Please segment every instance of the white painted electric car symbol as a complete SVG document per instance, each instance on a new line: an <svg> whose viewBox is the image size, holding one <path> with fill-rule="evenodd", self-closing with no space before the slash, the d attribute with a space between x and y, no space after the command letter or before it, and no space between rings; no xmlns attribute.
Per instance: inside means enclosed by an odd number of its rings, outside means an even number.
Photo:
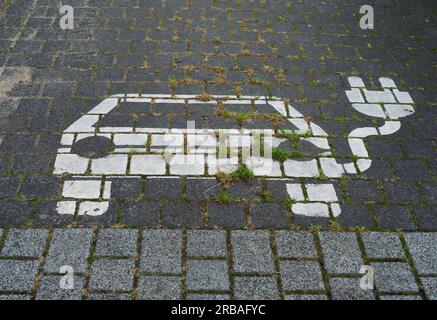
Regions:
<svg viewBox="0 0 437 320"><path fill-rule="evenodd" d="M234 172L242 162L253 170L255 176L263 176L269 179L316 178L322 175L331 179L339 178L345 174L356 174L366 171L371 165L372 161L369 157L363 138L374 135L389 135L398 131L401 126L399 119L414 114L413 101L409 94L398 90L393 80L386 78L379 78L384 91L371 91L366 89L362 79L355 77L349 77L351 89L345 92L354 109L369 116L385 119L385 123L380 127L358 128L349 133L348 140L355 161L341 164L332 156L327 132L317 125L305 119L303 115L290 105L286 105L282 99L250 96L211 96L208 102L200 101L193 95L174 96L157 94L145 95L131 94L110 96L67 128L63 133L54 168L54 175L68 175L63 185L62 200L57 205L58 214L75 214L97 216L104 214L108 210L111 193L111 179L147 176L159 176L163 178L170 176L213 176L220 172ZM264 151L262 157L255 147L261 144L271 147L278 147L284 141L275 136L275 131L271 129L254 130L250 129L196 129L193 124L184 129L174 129L151 127L131 127L103 126L99 124L116 107L125 102L133 103L176 104L184 105L203 104L252 104L272 108L287 121L296 127L298 132L311 134L302 139L323 150L316 159L307 160L289 159L283 162L283 168L278 161L272 160L271 153ZM336 192L332 183L307 184L303 185L295 182L286 184L288 194L294 201L291 209L294 214L321 217L338 216L341 212ZM92 137L108 141L113 148L111 152L102 156L85 156L75 153L74 145ZM222 154L218 151L223 144L229 152Z"/></svg>

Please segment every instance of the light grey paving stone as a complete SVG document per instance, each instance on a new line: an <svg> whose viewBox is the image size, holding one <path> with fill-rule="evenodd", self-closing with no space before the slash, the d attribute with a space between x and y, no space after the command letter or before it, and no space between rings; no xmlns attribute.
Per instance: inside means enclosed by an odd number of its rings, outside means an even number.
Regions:
<svg viewBox="0 0 437 320"><path fill-rule="evenodd" d="M318 262L312 261L281 261L280 264L281 276L283 289L286 291L305 290L324 290L324 285L320 266Z"/></svg>
<svg viewBox="0 0 437 320"><path fill-rule="evenodd" d="M104 229L99 231L97 238L96 247L94 255L97 256L122 256L127 257L134 256L136 252L138 233L136 230L112 229Z"/></svg>
<svg viewBox="0 0 437 320"><path fill-rule="evenodd" d="M375 283L376 289L380 292L396 293L397 292L417 292L418 288L411 270L409 265L405 263L397 262L376 262L371 264L374 269L374 273Z"/></svg>
<svg viewBox="0 0 437 320"><path fill-rule="evenodd" d="M235 277L234 282L234 286L235 298L242 300L274 300L279 299L279 295L275 278L273 277Z"/></svg>
<svg viewBox="0 0 437 320"><path fill-rule="evenodd" d="M221 291L229 290L229 285L228 266L226 261L208 260L193 260L187 262L187 272L186 281L188 290L223 290Z"/></svg>
<svg viewBox="0 0 437 320"><path fill-rule="evenodd" d="M92 290L128 291L129 291L133 288L134 268L134 261L130 260L100 259L92 263L89 287Z"/></svg>
<svg viewBox="0 0 437 320"><path fill-rule="evenodd" d="M178 230L147 230L149 231L144 231L143 236L141 252L141 270L144 272L177 273L181 273L181 258L182 232Z"/></svg>
<svg viewBox="0 0 437 320"><path fill-rule="evenodd" d="M48 230L22 229L12 229L8 234L3 248L1 252L1 256L26 257L38 257L42 256L44 251L45 245L48 235Z"/></svg>
<svg viewBox="0 0 437 320"><path fill-rule="evenodd" d="M188 300L228 300L230 299L229 295L225 294L188 294L187 297Z"/></svg>
<svg viewBox="0 0 437 320"><path fill-rule="evenodd" d="M405 254L399 236L395 233L370 232L366 232L362 234L362 238L365 246L365 250L368 258L405 258Z"/></svg>
<svg viewBox="0 0 437 320"><path fill-rule="evenodd" d="M0 291L21 291L26 292L30 291L33 285L36 276L38 271L39 261L8 260L0 260Z"/></svg>
<svg viewBox="0 0 437 320"><path fill-rule="evenodd" d="M393 300L397 301L406 300L422 300L422 298L418 295L386 295L378 297L381 300Z"/></svg>
<svg viewBox="0 0 437 320"><path fill-rule="evenodd" d="M188 256L195 257L226 257L226 231L211 231L197 230L195 231L189 231L188 234L187 252Z"/></svg>
<svg viewBox="0 0 437 320"><path fill-rule="evenodd" d="M437 300L437 277L422 277L421 280L426 295L429 300Z"/></svg>
<svg viewBox="0 0 437 320"><path fill-rule="evenodd" d="M119 294L111 293L92 293L88 295L88 300L101 300L99 301L108 300L131 300L131 298L130 294L123 293Z"/></svg>
<svg viewBox="0 0 437 320"><path fill-rule="evenodd" d="M54 232L45 266L45 272L58 273L61 266L68 265L72 267L75 273L80 273L86 271L88 257L91 244L92 234L92 229L56 229Z"/></svg>
<svg viewBox="0 0 437 320"><path fill-rule="evenodd" d="M360 287L360 278L330 278L329 282L330 282L331 291L332 295L332 299L337 300L374 300L375 298L374 294L374 290L365 290Z"/></svg>
<svg viewBox="0 0 437 320"><path fill-rule="evenodd" d="M0 228L0 239L2 237L3 233L3 229Z"/></svg>
<svg viewBox="0 0 437 320"><path fill-rule="evenodd" d="M409 249L409 251L414 261L415 266L419 274L437 274L437 233L409 233L405 235L405 239Z"/></svg>
<svg viewBox="0 0 437 320"><path fill-rule="evenodd" d="M145 300L177 300L181 299L181 277L173 276L144 276L139 279L138 290L138 299Z"/></svg>
<svg viewBox="0 0 437 320"><path fill-rule="evenodd" d="M30 300L31 298L31 296L29 295L18 295L13 294L9 295L0 295L0 301L11 301L26 300Z"/></svg>
<svg viewBox="0 0 437 320"><path fill-rule="evenodd" d="M234 271L239 273L250 272L259 272L270 273L274 271L273 259L269 239L268 233L264 231L234 231L231 236L232 250L234 266Z"/></svg>
<svg viewBox="0 0 437 320"><path fill-rule="evenodd" d="M299 232L281 231L276 232L276 236L277 252L280 257L317 257L317 253L313 239L313 235L309 232Z"/></svg>
<svg viewBox="0 0 437 320"><path fill-rule="evenodd" d="M84 281L82 277L76 276L73 277L73 288L71 289L65 288L64 290L61 286L61 281L63 276L59 275L46 275L42 277L36 296L37 300L82 300L82 290L84 285Z"/></svg>
<svg viewBox="0 0 437 320"><path fill-rule="evenodd" d="M343 233L321 232L319 235L326 269L329 274L358 274L363 262L355 233Z"/></svg>
<svg viewBox="0 0 437 320"><path fill-rule="evenodd" d="M328 300L328 297L325 295L311 295L301 294L298 294L294 295L287 295L285 296L285 300L296 300L300 301L313 300Z"/></svg>

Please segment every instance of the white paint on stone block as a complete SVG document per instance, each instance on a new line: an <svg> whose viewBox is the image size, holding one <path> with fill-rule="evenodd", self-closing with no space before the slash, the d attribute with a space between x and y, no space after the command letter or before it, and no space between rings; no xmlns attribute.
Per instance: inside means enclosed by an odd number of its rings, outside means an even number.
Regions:
<svg viewBox="0 0 437 320"><path fill-rule="evenodd" d="M354 88L365 88L365 85L363 81L360 77L348 77L348 81L351 87Z"/></svg>
<svg viewBox="0 0 437 320"><path fill-rule="evenodd" d="M414 109L411 105L391 104L385 104L384 106L387 114L390 119L397 119L401 118L406 117L414 113Z"/></svg>
<svg viewBox="0 0 437 320"><path fill-rule="evenodd" d="M320 158L320 163L323 174L329 178L339 178L345 173L342 165L337 163L337 161L333 158Z"/></svg>
<svg viewBox="0 0 437 320"><path fill-rule="evenodd" d="M114 144L117 145L142 145L146 145L148 139L147 134L115 134L114 137Z"/></svg>
<svg viewBox="0 0 437 320"><path fill-rule="evenodd" d="M103 175L103 174L107 175L114 174L126 174L128 159L128 155L109 155L99 159L93 159L91 165L91 170L92 174Z"/></svg>
<svg viewBox="0 0 437 320"><path fill-rule="evenodd" d="M104 202L88 201L84 201L79 204L79 208L78 213L79 216L90 216L94 217L103 215L108 210L109 206L109 202L105 201Z"/></svg>
<svg viewBox="0 0 437 320"><path fill-rule="evenodd" d="M57 207L56 208L57 212L61 215L74 215L76 208L76 201L61 201L57 203Z"/></svg>
<svg viewBox="0 0 437 320"><path fill-rule="evenodd" d="M402 92L397 89L394 89L393 92L394 93L396 98L399 103L404 104L413 104L414 102L411 96L408 92Z"/></svg>
<svg viewBox="0 0 437 320"><path fill-rule="evenodd" d="M378 79L380 83L383 88L397 88L396 84L395 83L391 78L382 77Z"/></svg>
<svg viewBox="0 0 437 320"><path fill-rule="evenodd" d="M270 158L258 157L250 157L246 160L245 164L246 164L248 168L252 170L255 176L263 176L278 177L282 176L281 168L279 163Z"/></svg>
<svg viewBox="0 0 437 320"><path fill-rule="evenodd" d="M390 90L386 89L383 91L373 91L365 89L363 89L364 94L367 101L367 102L372 103L396 103L395 97L394 96Z"/></svg>
<svg viewBox="0 0 437 320"><path fill-rule="evenodd" d="M335 190L333 185L331 184L307 184L306 187L309 201L322 202L337 202L338 198Z"/></svg>
<svg viewBox="0 0 437 320"><path fill-rule="evenodd" d="M175 175L180 175L184 176L189 175L203 175L205 172L205 160L204 155L181 155L177 154L172 157L169 164L170 168L170 174Z"/></svg>
<svg viewBox="0 0 437 320"><path fill-rule="evenodd" d="M130 168L130 174L149 175L165 175L166 171L166 164L164 159L162 155L133 155L131 159Z"/></svg>
<svg viewBox="0 0 437 320"><path fill-rule="evenodd" d="M58 154L55 161L54 168L54 174L62 174L66 173L73 174L85 174L88 167L89 159L83 158L75 154Z"/></svg>
<svg viewBox="0 0 437 320"><path fill-rule="evenodd" d="M315 159L311 160L304 161L294 160L289 159L289 160L284 161L284 167L285 175L289 177L317 177L319 176L319 172L317 164L317 162Z"/></svg>
<svg viewBox="0 0 437 320"><path fill-rule="evenodd" d="M353 154L359 157L364 158L368 158L368 153L364 143L362 139L354 138L349 138L348 141Z"/></svg>
<svg viewBox="0 0 437 320"><path fill-rule="evenodd" d="M291 184L286 184L286 186L287 192L290 198L291 199L297 201L304 201L305 199L303 191L302 186L301 184L289 183Z"/></svg>
<svg viewBox="0 0 437 320"><path fill-rule="evenodd" d="M364 103L365 101L360 89L354 88L345 92L350 102L357 103Z"/></svg>
<svg viewBox="0 0 437 320"><path fill-rule="evenodd" d="M210 175L215 175L219 173L225 173L229 174L233 172L238 169L239 164L239 160L238 157L224 158L217 158L216 155L208 155L207 157L208 173Z"/></svg>
<svg viewBox="0 0 437 320"><path fill-rule="evenodd" d="M64 198L85 199L100 199L101 180L69 180L64 182L63 190L62 195Z"/></svg>
<svg viewBox="0 0 437 320"><path fill-rule="evenodd" d="M301 215L311 217L329 217L329 208L327 204L321 203L297 203L292 205L292 212L296 215Z"/></svg>
<svg viewBox="0 0 437 320"><path fill-rule="evenodd" d="M381 118L386 118L386 114L385 114L383 109L382 108L379 104L352 104L353 108L359 112L369 116Z"/></svg>

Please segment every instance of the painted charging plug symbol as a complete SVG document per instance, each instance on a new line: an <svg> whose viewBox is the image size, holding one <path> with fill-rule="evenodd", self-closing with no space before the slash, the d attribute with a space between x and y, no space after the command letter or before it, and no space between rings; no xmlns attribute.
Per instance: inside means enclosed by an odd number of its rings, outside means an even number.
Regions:
<svg viewBox="0 0 437 320"><path fill-rule="evenodd" d="M290 182L290 178L317 178L323 175L331 179L337 179L346 174L358 174L369 169L372 163L364 143L365 137L394 134L402 127L399 119L414 114L413 101L409 93L400 91L390 78L379 78L383 91L369 91L359 77L348 78L351 89L345 92L355 110L368 116L383 119L385 123L379 127L355 128L347 137L354 160L347 163L340 163L334 158L328 139L328 133L315 123L307 121L303 115L290 105L286 105L283 99L252 96L211 96L208 103L228 105L237 104L262 106L280 115L296 129L289 132L306 133L300 139L308 142L322 150L316 160L286 159L282 165L271 157L271 149L279 146L287 139L279 138L274 129L197 129L191 123L185 128L133 127L105 126L100 123L109 114L124 103L153 104L172 104L176 106L206 104L193 95L174 96L158 94L152 95L125 94L114 95L104 100L66 129L63 133L54 168L54 175L66 175L63 186L62 198L57 207L58 214L101 216L109 209L112 182L116 179L150 176L166 179L170 176L209 177L221 172L232 173L241 164L247 165L256 176L274 180L285 180L288 195L294 200L291 209L294 214L315 217L337 216L342 212L333 183L314 183L302 184ZM93 138L96 151L84 155L76 151L76 145ZM105 144L111 147L110 152L99 153L98 148ZM229 152L221 154L219 146L225 146ZM264 155L258 154L260 144L264 146ZM241 158L241 149L245 155Z"/></svg>

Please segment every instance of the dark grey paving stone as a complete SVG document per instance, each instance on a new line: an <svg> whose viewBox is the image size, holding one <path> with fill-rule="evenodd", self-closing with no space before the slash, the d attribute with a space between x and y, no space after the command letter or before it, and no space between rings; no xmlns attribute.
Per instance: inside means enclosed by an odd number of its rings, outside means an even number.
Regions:
<svg viewBox="0 0 437 320"><path fill-rule="evenodd" d="M359 203L365 201L382 201L381 193L378 189L376 183L373 181L347 181L347 191L349 195L355 203Z"/></svg>
<svg viewBox="0 0 437 320"><path fill-rule="evenodd" d="M325 295L317 295L299 294L296 294L292 295L287 295L285 296L285 300L295 300L299 301L314 300L328 300L328 297Z"/></svg>
<svg viewBox="0 0 437 320"><path fill-rule="evenodd" d="M240 199L251 200L255 199L260 195L262 191L262 187L261 186L258 182L253 181L249 183L239 182L237 182L233 183L229 188L229 193L233 199Z"/></svg>
<svg viewBox="0 0 437 320"><path fill-rule="evenodd" d="M95 256L121 256L126 257L135 255L136 251L138 232L137 230L117 229L101 229L98 234L96 245L94 253Z"/></svg>
<svg viewBox="0 0 437 320"><path fill-rule="evenodd" d="M257 203L250 206L250 213L252 220L253 225L257 228L284 228L288 226L288 217L284 208L282 205L269 203Z"/></svg>
<svg viewBox="0 0 437 320"><path fill-rule="evenodd" d="M187 255L193 257L225 257L227 252L226 239L226 232L222 231L214 231L194 230L192 231L188 231L187 252Z"/></svg>
<svg viewBox="0 0 437 320"><path fill-rule="evenodd" d="M133 260L129 260L121 259L123 260L107 259L99 259L92 264L90 277L89 288L93 290L126 291L130 291L133 287L134 271L135 265Z"/></svg>
<svg viewBox="0 0 437 320"><path fill-rule="evenodd" d="M373 290L365 290L360 287L360 278L331 278L329 281L332 295L332 299L337 300L374 300L375 298Z"/></svg>
<svg viewBox="0 0 437 320"><path fill-rule="evenodd" d="M429 300L437 300L437 278L435 277L422 277L421 280L426 295Z"/></svg>
<svg viewBox="0 0 437 320"><path fill-rule="evenodd" d="M143 272L160 273L181 273L182 232L178 230L148 230L143 232L143 239L141 247L141 269Z"/></svg>
<svg viewBox="0 0 437 320"><path fill-rule="evenodd" d="M36 275L37 275L39 263L38 261L5 260L0 260L0 279L2 279L0 282L0 291L17 291L28 292L32 289Z"/></svg>
<svg viewBox="0 0 437 320"><path fill-rule="evenodd" d="M182 189L182 182L180 178L147 178L146 181L146 187L145 194L147 199L155 199L159 200L166 199L177 199L181 197Z"/></svg>
<svg viewBox="0 0 437 320"><path fill-rule="evenodd" d="M131 296L129 294L121 293L115 294L117 293L90 293L88 296L88 300L107 301L105 300L111 301L118 300L122 301L127 300L131 300Z"/></svg>
<svg viewBox="0 0 437 320"><path fill-rule="evenodd" d="M287 193L286 186L287 183L291 183L296 182L293 180L267 180L266 182L267 186L267 190L271 198L276 201L284 201L290 198L289 194Z"/></svg>
<svg viewBox="0 0 437 320"><path fill-rule="evenodd" d="M277 231L276 234L276 243L278 256L283 257L310 257L314 258L317 257L317 253L313 239L313 235L309 232L299 232L281 231Z"/></svg>
<svg viewBox="0 0 437 320"><path fill-rule="evenodd" d="M198 200L215 199L222 189L221 184L220 185L216 179L204 179L188 178L186 182L186 194L189 199Z"/></svg>
<svg viewBox="0 0 437 320"><path fill-rule="evenodd" d="M284 291L309 290L324 290L324 285L320 266L318 262L314 261L280 261L280 265L282 284Z"/></svg>
<svg viewBox="0 0 437 320"><path fill-rule="evenodd" d="M29 202L12 202L6 201L4 202L0 202L0 226L4 226L21 225L25 224L30 217L33 211L33 205Z"/></svg>
<svg viewBox="0 0 437 320"><path fill-rule="evenodd" d="M410 268L408 264L404 263L396 262L376 262L371 264L374 269L375 285L376 289L380 292L390 292L394 293L405 292L417 292L418 288L413 275Z"/></svg>
<svg viewBox="0 0 437 320"><path fill-rule="evenodd" d="M330 224L330 219L325 217L310 217L299 215L294 215L292 220L294 225L304 228L309 228L313 226L317 226L328 227Z"/></svg>
<svg viewBox="0 0 437 320"><path fill-rule="evenodd" d="M82 277L76 276L73 277L72 288L68 287L66 288L61 286L61 281L63 276L53 275L44 275L41 280L39 288L36 295L37 300L82 300L82 290L84 285L84 281Z"/></svg>
<svg viewBox="0 0 437 320"><path fill-rule="evenodd" d="M207 205L208 217L208 226L216 226L224 228L242 228L246 226L246 218L243 210L243 206L239 204L218 204L212 203Z"/></svg>
<svg viewBox="0 0 437 320"><path fill-rule="evenodd" d="M402 206L377 206L375 209L376 218L380 227L386 229L397 229L399 228L405 230L415 230L416 228L414 225L411 215L409 213L407 208Z"/></svg>
<svg viewBox="0 0 437 320"><path fill-rule="evenodd" d="M74 216L72 215L60 215L56 210L58 202L56 201L44 201L36 204L36 210L35 214L32 218L32 224L34 227L51 226L66 226L71 224L73 220Z"/></svg>
<svg viewBox="0 0 437 320"><path fill-rule="evenodd" d="M420 203L420 198L418 194L417 189L415 185L410 183L402 183L396 182L398 183L385 183L383 187L384 190L387 194L390 203L396 203L400 204L411 203Z"/></svg>
<svg viewBox="0 0 437 320"><path fill-rule="evenodd" d="M13 229L9 231L6 241L1 252L1 256L20 257L41 257L44 251L45 245L48 235L48 230L20 229Z"/></svg>
<svg viewBox="0 0 437 320"><path fill-rule="evenodd" d="M425 181L429 180L429 174L425 165L423 161L419 160L397 160L392 162L393 166L395 170L397 176L403 180L409 181Z"/></svg>
<svg viewBox="0 0 437 320"><path fill-rule="evenodd" d="M417 219L418 226L423 230L437 231L437 207L415 207L413 210L415 215Z"/></svg>
<svg viewBox="0 0 437 320"><path fill-rule="evenodd" d="M425 195L426 200L431 204L437 204L437 184L423 184L422 187L423 191Z"/></svg>
<svg viewBox="0 0 437 320"><path fill-rule="evenodd" d="M117 214L117 207L115 202L109 202L109 206L107 211L103 214L98 216L84 215L78 215L77 218L77 224L81 226L111 226L115 224L116 224Z"/></svg>
<svg viewBox="0 0 437 320"><path fill-rule="evenodd" d="M276 280L274 277L234 277L234 286L235 298L241 300L275 300L279 299L279 295L277 287Z"/></svg>
<svg viewBox="0 0 437 320"><path fill-rule="evenodd" d="M269 273L274 272L272 253L268 233L264 231L234 231L231 236L232 250L234 267L234 271L238 273L257 272L262 272Z"/></svg>
<svg viewBox="0 0 437 320"><path fill-rule="evenodd" d="M65 265L71 266L76 273L85 272L87 265L87 259L89 255L89 251L91 246L92 229L55 229L53 235L48 254L45 265L45 272L58 273L60 268Z"/></svg>
<svg viewBox="0 0 437 320"><path fill-rule="evenodd" d="M148 201L146 202L127 202L121 206L121 223L127 226L132 227L148 227L158 226L160 222L160 205L158 201Z"/></svg>
<svg viewBox="0 0 437 320"><path fill-rule="evenodd" d="M229 295L225 294L188 294L187 296L187 300L216 300L214 301L221 300L228 300L230 299Z"/></svg>
<svg viewBox="0 0 437 320"><path fill-rule="evenodd" d="M111 199L139 199L141 192L141 179L137 178L129 178L127 179L113 179L111 187Z"/></svg>
<svg viewBox="0 0 437 320"><path fill-rule="evenodd" d="M363 205L343 205L342 203L341 207L342 213L338 216L336 218L337 223L344 227L366 227L371 228L373 227L373 223L371 214L367 206Z"/></svg>
<svg viewBox="0 0 437 320"><path fill-rule="evenodd" d="M12 177L0 177L0 199L12 199L16 197L19 185L19 178L15 176L10 176Z"/></svg>
<svg viewBox="0 0 437 320"><path fill-rule="evenodd" d="M142 300L177 300L181 299L182 281L180 277L168 276L144 276L139 279L138 288L138 294L137 299Z"/></svg>
<svg viewBox="0 0 437 320"><path fill-rule="evenodd" d="M437 250L434 249L437 248L437 234L433 233L409 233L405 235L405 239L410 253L414 261L415 266L419 274L437 274Z"/></svg>
<svg viewBox="0 0 437 320"><path fill-rule="evenodd" d="M365 246L365 250L368 258L398 258L400 259L405 258L405 253L398 235L394 233L370 232L362 233L362 238Z"/></svg>
<svg viewBox="0 0 437 320"><path fill-rule="evenodd" d="M191 228L198 227L203 225L202 217L199 209L197 203L185 202L171 202L166 204L163 210L163 223L168 226L173 227L184 227Z"/></svg>
<svg viewBox="0 0 437 320"><path fill-rule="evenodd" d="M229 283L228 266L226 261L208 260L188 260L187 263L187 272L186 281L188 290L213 290L222 291L229 290Z"/></svg>
<svg viewBox="0 0 437 320"><path fill-rule="evenodd" d="M23 199L27 199L31 200L36 199L53 199L57 198L60 193L61 188L60 185L60 179L57 177L46 177L34 176L32 177L28 177L23 183L21 190L21 196Z"/></svg>
<svg viewBox="0 0 437 320"><path fill-rule="evenodd" d="M328 273L333 274L358 274L363 262L355 233L337 233L321 232L319 236L325 263L325 267Z"/></svg>

